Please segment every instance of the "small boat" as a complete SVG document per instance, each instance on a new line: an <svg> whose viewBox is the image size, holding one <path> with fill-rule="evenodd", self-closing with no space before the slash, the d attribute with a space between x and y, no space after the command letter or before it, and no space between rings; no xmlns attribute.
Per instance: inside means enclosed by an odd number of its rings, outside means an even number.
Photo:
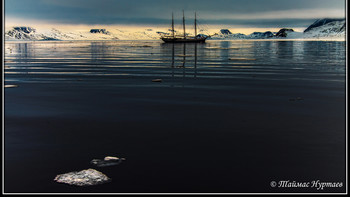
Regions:
<svg viewBox="0 0 350 197"><path fill-rule="evenodd" d="M197 25L196 12L195 15L194 25L195 29L195 36L193 37L186 36L185 22L185 18L184 11L183 12L183 32L184 32L183 36L179 36L175 35L174 24L174 17L172 13L172 31L171 29L172 35L168 36L162 36L161 39L166 43L203 43L207 40L206 39L210 37L211 36L206 36L201 34L197 34Z"/></svg>

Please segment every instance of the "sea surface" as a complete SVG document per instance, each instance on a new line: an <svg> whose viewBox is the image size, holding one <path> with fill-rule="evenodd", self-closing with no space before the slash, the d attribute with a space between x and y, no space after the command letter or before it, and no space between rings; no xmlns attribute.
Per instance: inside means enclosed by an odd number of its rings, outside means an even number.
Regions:
<svg viewBox="0 0 350 197"><path fill-rule="evenodd" d="M345 192L346 176L346 43L334 41L244 41L209 41L204 44L165 44L159 41L53 41L5 42L4 79L4 193L268 193L301 192L305 193L332 192ZM101 171L113 180L109 183L87 187L79 187L53 182L56 175L90 168ZM273 187L272 181L308 182L317 181L342 183L344 187L319 189L315 188L299 188ZM91 159L103 159L106 155L127 158L120 165L102 168L95 167L90 164Z"/></svg>

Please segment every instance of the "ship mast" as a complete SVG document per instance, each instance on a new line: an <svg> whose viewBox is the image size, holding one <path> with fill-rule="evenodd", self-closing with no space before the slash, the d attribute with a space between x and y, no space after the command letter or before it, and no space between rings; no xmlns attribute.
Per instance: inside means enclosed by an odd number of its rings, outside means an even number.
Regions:
<svg viewBox="0 0 350 197"><path fill-rule="evenodd" d="M195 30L195 36L197 36L197 24L196 15L196 11L195 14L195 18L194 22Z"/></svg>
<svg viewBox="0 0 350 197"><path fill-rule="evenodd" d="M174 15L172 12L172 37L175 38L174 29Z"/></svg>
<svg viewBox="0 0 350 197"><path fill-rule="evenodd" d="M184 35L184 39L186 39L185 25L185 20L184 9L183 11L183 27Z"/></svg>

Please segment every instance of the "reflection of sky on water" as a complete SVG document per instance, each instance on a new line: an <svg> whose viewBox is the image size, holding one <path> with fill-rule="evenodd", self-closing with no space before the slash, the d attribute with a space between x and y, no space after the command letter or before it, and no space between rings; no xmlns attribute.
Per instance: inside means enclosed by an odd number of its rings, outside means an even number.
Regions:
<svg viewBox="0 0 350 197"><path fill-rule="evenodd" d="M247 78L253 76L259 76L267 80L295 78L303 76L307 80L307 73L315 73L313 78L321 80L322 76L318 73L333 75L345 75L345 42L287 41L210 41L204 44L166 44L158 42L136 41L115 41L113 42L32 42L20 43L14 42L6 43L5 50L5 79L32 82L46 81L47 82L61 80L73 81L77 78L95 77L102 81L104 77L126 76L140 78L168 78L172 81L197 78L205 79L214 78Z"/></svg>

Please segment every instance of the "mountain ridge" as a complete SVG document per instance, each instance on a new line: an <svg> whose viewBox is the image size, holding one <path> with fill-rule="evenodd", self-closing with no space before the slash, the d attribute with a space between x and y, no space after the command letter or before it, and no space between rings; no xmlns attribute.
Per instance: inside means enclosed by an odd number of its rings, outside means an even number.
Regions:
<svg viewBox="0 0 350 197"><path fill-rule="evenodd" d="M113 29L113 31L106 30L105 28L93 29L82 31L64 31L53 28L39 31L36 28L23 26L14 27L5 33L5 40L83 40L148 40L159 39L161 35L168 34L165 32L152 29L146 29L142 31L131 32L129 31L118 29ZM254 32L248 35L240 33L233 33L228 29L222 29L217 33L213 35L210 39L217 40L252 39L296 39L319 38L334 38L332 37L341 38L346 36L346 19L334 19L326 18L317 20L302 32L296 32L292 29L283 28L276 32L267 31L265 32Z"/></svg>

